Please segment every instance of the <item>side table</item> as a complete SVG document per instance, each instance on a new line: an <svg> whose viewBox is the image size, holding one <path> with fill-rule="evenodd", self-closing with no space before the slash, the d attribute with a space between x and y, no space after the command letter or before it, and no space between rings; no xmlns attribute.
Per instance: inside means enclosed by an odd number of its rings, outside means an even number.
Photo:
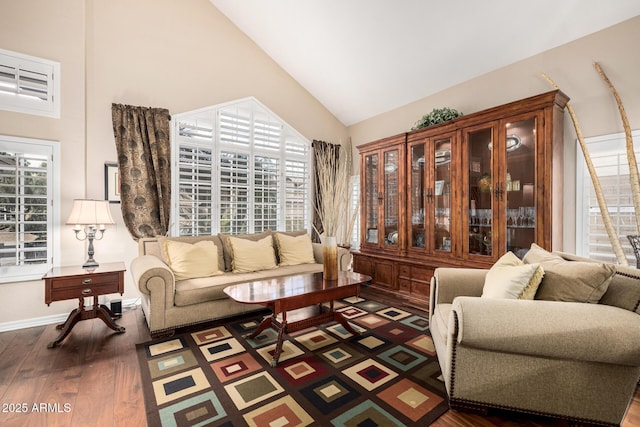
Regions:
<svg viewBox="0 0 640 427"><path fill-rule="evenodd" d="M49 306L51 302L78 298L79 306L71 312L65 322L55 327L62 330L59 337L54 341L48 344L48 348L53 348L60 344L78 322L84 320L98 318L102 319L107 326L118 333L125 333L125 328L118 325L114 322L119 316L115 315L109 308L102 304L98 304L98 295L118 293L122 295L124 291L124 273L126 269L124 262L104 263L93 269L85 269L80 266L60 267L53 267L43 278L45 285L45 303ZM93 305L85 308L84 297L93 297Z"/></svg>

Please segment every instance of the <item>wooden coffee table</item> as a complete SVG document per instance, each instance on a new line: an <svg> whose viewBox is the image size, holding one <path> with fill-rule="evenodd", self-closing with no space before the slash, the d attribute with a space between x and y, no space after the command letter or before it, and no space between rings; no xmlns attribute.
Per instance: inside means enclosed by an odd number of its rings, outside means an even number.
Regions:
<svg viewBox="0 0 640 427"><path fill-rule="evenodd" d="M255 331L248 335L247 338L254 338L264 331L267 327L271 327L278 332L276 346L271 363L271 367L275 367L282 351L283 334L293 332L333 321L337 321L348 331L354 335L358 334L348 323L341 313L334 310L334 300L359 295L360 285L371 282L371 277L362 274L351 272L340 272L337 280L333 281L323 280L323 273L314 273L274 278L233 285L225 288L224 292L237 302L249 304L260 304L270 309L273 313L264 319ZM309 317L305 319L292 322L287 322L287 312L313 305L321 305L320 314ZM329 303L328 310L322 307L322 303Z"/></svg>

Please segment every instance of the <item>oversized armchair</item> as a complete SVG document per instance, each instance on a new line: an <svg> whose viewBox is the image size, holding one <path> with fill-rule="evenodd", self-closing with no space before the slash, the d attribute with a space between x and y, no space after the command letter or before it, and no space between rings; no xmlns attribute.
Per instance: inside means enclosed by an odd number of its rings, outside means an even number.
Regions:
<svg viewBox="0 0 640 427"><path fill-rule="evenodd" d="M636 390L640 373L640 270L615 266L615 271L605 292L597 303L557 301L535 299L531 300L482 297L488 270L457 268L437 268L431 283L429 314L431 332L444 379L451 409L486 410L496 408L549 416L595 425L620 425ZM591 261L566 254L553 253L572 263Z"/></svg>

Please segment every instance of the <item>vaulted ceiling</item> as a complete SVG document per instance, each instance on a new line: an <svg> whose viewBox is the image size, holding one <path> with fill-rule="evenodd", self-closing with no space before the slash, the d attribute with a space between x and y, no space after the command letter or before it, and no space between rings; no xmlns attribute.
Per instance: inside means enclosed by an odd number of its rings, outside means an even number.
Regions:
<svg viewBox="0 0 640 427"><path fill-rule="evenodd" d="M339 119L347 126L420 99L465 81L611 26L640 14L640 0L481 0L434 1L425 0L210 0L213 4Z"/></svg>

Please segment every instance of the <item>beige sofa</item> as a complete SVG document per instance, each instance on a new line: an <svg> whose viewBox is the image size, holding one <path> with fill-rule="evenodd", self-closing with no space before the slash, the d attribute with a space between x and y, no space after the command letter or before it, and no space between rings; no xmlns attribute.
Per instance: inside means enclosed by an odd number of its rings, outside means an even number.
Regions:
<svg viewBox="0 0 640 427"><path fill-rule="evenodd" d="M619 425L624 417L635 391L640 375L640 270L615 265L615 274L599 303L481 298L487 270L437 268L432 279L429 312L430 328L452 409L486 410L497 408L544 415L595 425ZM577 265L575 261L592 262L569 254L555 253Z"/></svg>
<svg viewBox="0 0 640 427"><path fill-rule="evenodd" d="M141 305L152 336L173 334L175 328L262 309L261 305L249 305L238 303L228 297L222 290L229 285L270 278L323 271L321 244L313 243L313 253L316 263L284 266L266 270L240 273L231 272L232 254L228 245L224 243L224 235L165 238L161 237L145 238L138 240L139 254L132 262L130 270L141 294ZM224 273L209 277L202 277L176 281L174 273L167 263L163 247L165 239L182 242L193 243L210 239L219 249L219 266L225 265ZM347 249L338 248L338 261L340 270L346 270L350 267L351 257ZM274 233L268 231L260 234L233 236L255 240ZM286 234L299 235L299 232Z"/></svg>

